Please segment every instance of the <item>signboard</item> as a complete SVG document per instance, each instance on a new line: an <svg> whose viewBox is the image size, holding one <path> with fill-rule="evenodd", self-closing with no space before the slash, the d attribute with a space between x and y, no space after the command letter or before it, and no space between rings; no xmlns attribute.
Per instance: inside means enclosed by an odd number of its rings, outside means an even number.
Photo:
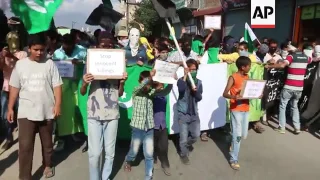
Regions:
<svg viewBox="0 0 320 180"><path fill-rule="evenodd" d="M154 68L156 71L156 73L154 77L153 76L153 81L156 81L161 83L170 84L176 83L176 82L175 78L174 78L179 67L179 65L177 64L167 62L158 60L156 60Z"/></svg>
<svg viewBox="0 0 320 180"><path fill-rule="evenodd" d="M66 78L73 78L74 76L74 65L72 64L72 60L61 60L59 61L53 61L57 67L59 72L60 76Z"/></svg>
<svg viewBox="0 0 320 180"><path fill-rule="evenodd" d="M314 19L315 15L315 7L317 6L306 6L302 7L301 15L301 19L304 20L310 19Z"/></svg>
<svg viewBox="0 0 320 180"><path fill-rule="evenodd" d="M234 10L247 8L249 6L250 2L249 0L222 0L222 5L225 10Z"/></svg>
<svg viewBox="0 0 320 180"><path fill-rule="evenodd" d="M266 81L262 80L246 80L244 83L243 87L240 94L243 100L244 99L259 99L263 94L264 89L266 84Z"/></svg>
<svg viewBox="0 0 320 180"><path fill-rule="evenodd" d="M96 80L115 79L121 79L125 70L126 63L125 62L125 51L120 49L88 49L87 52L87 72L92 74Z"/></svg>
<svg viewBox="0 0 320 180"><path fill-rule="evenodd" d="M221 7L221 0L205 0L201 1L204 2L200 4L200 9L214 8L218 8Z"/></svg>
<svg viewBox="0 0 320 180"><path fill-rule="evenodd" d="M210 16L206 15L205 17L204 15L204 29L211 29L220 30L221 28L221 17L220 15L216 15Z"/></svg>

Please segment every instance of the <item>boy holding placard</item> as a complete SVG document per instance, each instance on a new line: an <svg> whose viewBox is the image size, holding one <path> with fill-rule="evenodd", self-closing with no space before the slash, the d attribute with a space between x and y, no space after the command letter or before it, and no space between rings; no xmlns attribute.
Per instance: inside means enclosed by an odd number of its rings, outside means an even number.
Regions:
<svg viewBox="0 0 320 180"><path fill-rule="evenodd" d="M153 106L153 100L155 96L165 96L169 94L172 88L172 85L168 85L166 88L162 88L162 86L157 86L153 88L152 78L155 74L155 70L150 71L144 71L140 73L139 81L140 85L135 88L132 94L133 102L133 108L132 117L130 125L132 129L132 136L130 149L126 157L126 161L124 167L124 171L131 172L131 164L136 157L140 147L141 143L143 143L143 149L145 160L145 180L151 180L153 175L154 157L153 159L154 147L154 127L155 129Z"/></svg>
<svg viewBox="0 0 320 180"><path fill-rule="evenodd" d="M240 56L236 61L236 65L238 69L238 71L230 76L223 94L224 97L230 99L230 114L231 122L232 136L232 140L230 150L230 161L229 161L231 168L235 170L239 170L240 166L238 162L238 156L240 148L241 138L246 138L248 133L249 117L249 99L242 99L240 95L241 90L245 81L249 79L248 73L251 67L251 62L250 58L244 56Z"/></svg>
<svg viewBox="0 0 320 180"><path fill-rule="evenodd" d="M124 91L124 84L127 77L127 73L124 73L121 80L115 79L95 80L93 75L89 73L85 73L83 77L83 83L80 91L82 95L85 95L89 89L87 105L88 131L88 142L89 150L88 148L89 164L90 180L109 179L112 170L115 151L115 146L118 127L118 120L120 117L118 98L122 96ZM114 49L115 47L111 34L105 31L100 33L98 40L98 48L109 49ZM105 159L103 167L101 169L100 158L103 148L105 151Z"/></svg>

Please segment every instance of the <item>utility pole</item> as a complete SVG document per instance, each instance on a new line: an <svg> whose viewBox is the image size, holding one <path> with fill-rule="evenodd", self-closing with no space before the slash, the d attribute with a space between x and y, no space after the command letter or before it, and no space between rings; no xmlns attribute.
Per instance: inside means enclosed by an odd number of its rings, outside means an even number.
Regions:
<svg viewBox="0 0 320 180"><path fill-rule="evenodd" d="M126 0L126 18L127 32L129 29L129 5L128 0Z"/></svg>
<svg viewBox="0 0 320 180"><path fill-rule="evenodd" d="M74 29L74 27L77 22L76 21L72 21L72 29Z"/></svg>

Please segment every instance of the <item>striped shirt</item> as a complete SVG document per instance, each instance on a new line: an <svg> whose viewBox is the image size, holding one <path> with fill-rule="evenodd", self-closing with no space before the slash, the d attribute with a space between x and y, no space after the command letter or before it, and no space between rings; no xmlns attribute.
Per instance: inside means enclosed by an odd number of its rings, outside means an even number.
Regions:
<svg viewBox="0 0 320 180"><path fill-rule="evenodd" d="M303 90L304 82L304 77L306 72L307 66L313 60L309 57L308 57L301 52L297 52L295 53L287 56L285 62L287 62L289 64L288 71L287 79L286 79L284 88L297 91L301 91Z"/></svg>

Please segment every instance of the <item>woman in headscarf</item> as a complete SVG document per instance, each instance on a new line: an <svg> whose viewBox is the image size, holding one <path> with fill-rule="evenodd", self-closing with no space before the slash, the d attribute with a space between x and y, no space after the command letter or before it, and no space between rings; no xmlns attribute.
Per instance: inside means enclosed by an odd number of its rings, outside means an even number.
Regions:
<svg viewBox="0 0 320 180"><path fill-rule="evenodd" d="M146 49L144 46L140 46L139 42L140 36L140 32L138 29L134 28L132 28L129 33L129 42L128 46L125 49L126 53L125 55L127 62L127 66L136 65L134 64L142 65L146 63L147 63L147 58Z"/></svg>

